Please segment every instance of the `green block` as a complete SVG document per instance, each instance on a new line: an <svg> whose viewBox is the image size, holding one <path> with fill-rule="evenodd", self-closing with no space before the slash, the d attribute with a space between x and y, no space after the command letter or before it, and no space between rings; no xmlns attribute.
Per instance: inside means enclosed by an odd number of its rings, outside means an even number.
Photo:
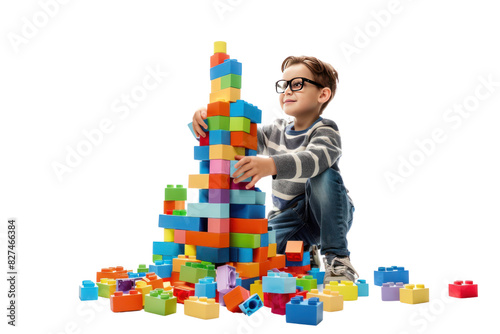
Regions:
<svg viewBox="0 0 500 334"><path fill-rule="evenodd" d="M236 233L230 233L230 247L249 248L256 248L260 247L260 234L237 233Z"/></svg>
<svg viewBox="0 0 500 334"><path fill-rule="evenodd" d="M250 133L250 119L249 119L245 117L230 117L229 131L243 131L247 133Z"/></svg>
<svg viewBox="0 0 500 334"><path fill-rule="evenodd" d="M317 280L310 275L299 278L297 278L296 281L296 285L304 288L304 290L311 291L311 289L317 289Z"/></svg>
<svg viewBox="0 0 500 334"><path fill-rule="evenodd" d="M183 185L177 185L174 189L174 185L167 185L167 188L165 188L165 201L172 201L170 200L179 201L186 201L187 199L187 189L182 186Z"/></svg>
<svg viewBox="0 0 500 334"><path fill-rule="evenodd" d="M140 264L137 270L137 273L141 273L142 272L147 273L149 272L149 268L144 264Z"/></svg>
<svg viewBox="0 0 500 334"><path fill-rule="evenodd" d="M177 297L173 297L172 291L163 291L163 289L155 289L145 296L144 311L151 313L165 316L171 314L176 313L177 303Z"/></svg>
<svg viewBox="0 0 500 334"><path fill-rule="evenodd" d="M221 89L223 89L231 87L241 89L241 75L231 74L229 74L222 77L221 78Z"/></svg>
<svg viewBox="0 0 500 334"><path fill-rule="evenodd" d="M115 292L116 290L116 283L112 285L111 285L104 283L97 282L96 284L98 288L98 295L99 297L110 298L111 294Z"/></svg>
<svg viewBox="0 0 500 334"><path fill-rule="evenodd" d="M207 117L208 130L211 131L218 130L222 130L229 131L230 123L230 117L226 116L210 116L212 117Z"/></svg>
<svg viewBox="0 0 500 334"><path fill-rule="evenodd" d="M187 215L187 211L185 210L173 210L172 213L172 215L181 216L185 216Z"/></svg>
<svg viewBox="0 0 500 334"><path fill-rule="evenodd" d="M195 284L199 282L199 278L200 279L207 277L211 277L216 278L216 273L214 264L208 264L187 262L186 264L181 266L179 280Z"/></svg>
<svg viewBox="0 0 500 334"><path fill-rule="evenodd" d="M154 264L157 261L161 261L163 260L163 256L161 255L159 255L153 254L152 260Z"/></svg>

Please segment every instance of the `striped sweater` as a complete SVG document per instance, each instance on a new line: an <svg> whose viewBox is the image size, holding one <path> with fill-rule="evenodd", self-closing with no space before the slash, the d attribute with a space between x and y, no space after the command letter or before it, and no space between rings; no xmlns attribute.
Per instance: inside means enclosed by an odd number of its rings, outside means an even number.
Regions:
<svg viewBox="0 0 500 334"><path fill-rule="evenodd" d="M284 119L278 119L272 124L263 126L258 128L258 154L270 156L275 162L277 174L273 175L272 190L273 211L280 211L290 206L303 197L305 193L305 186L307 179L316 176L330 167L340 172L338 165L338 161L341 155L341 140L337 125L332 120L320 118L307 129L299 131L293 130L293 122L288 122Z"/></svg>

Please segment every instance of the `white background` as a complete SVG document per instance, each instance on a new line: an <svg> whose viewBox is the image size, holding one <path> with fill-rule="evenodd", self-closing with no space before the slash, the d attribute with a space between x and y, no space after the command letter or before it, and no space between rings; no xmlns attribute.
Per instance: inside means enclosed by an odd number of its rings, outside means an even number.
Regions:
<svg viewBox="0 0 500 334"><path fill-rule="evenodd" d="M4 2L0 5L1 37L0 94L0 185L1 253L6 254L6 221L10 216L19 219L18 332L57 333L101 333L148 330L217 333L297 332L305 330L402 333L466 333L493 322L493 292L498 290L497 242L499 171L498 161L500 88L498 9L489 1L252 1L248 0L164 1L70 1L66 3L45 0ZM85 303L78 300L78 285L85 279L95 280L95 272L104 267L122 265L134 271L139 263L151 264L152 240L162 240L162 231L157 226L166 184L187 184L188 174L197 172L197 163L192 159L195 142L187 127L195 109L209 103L209 58L216 40L227 41L229 54L243 63L242 98L262 108L264 123L282 115L273 83L281 77L280 64L287 55L312 55L332 64L340 74L339 90L323 116L338 123L343 140L342 175L356 206L353 227L348 236L352 262L362 277L373 283L373 271L379 266L402 265L410 270L410 281L431 287L431 303L418 305L380 302L380 290L371 284L371 297L345 303L344 312L326 313L318 329L285 323L285 319L263 309L250 318L221 309L221 319L204 322L179 313L165 318L142 312L115 314L109 310L109 300ZM113 126L77 165L58 179L52 164L66 164L68 152L87 141L84 132L94 131L107 118ZM139 90L150 68L165 72L160 83L124 114L122 96ZM471 279L479 283L480 298L467 300L449 300L446 285L456 279ZM2 328L6 328L7 280L1 279ZM387 173L405 173L392 188L386 179ZM265 191L270 191L270 177L258 184ZM429 144L434 132L440 132L438 143ZM460 107L468 113L461 117L452 109ZM198 201L191 190L189 202ZM344 52L349 46L355 53Z"/></svg>

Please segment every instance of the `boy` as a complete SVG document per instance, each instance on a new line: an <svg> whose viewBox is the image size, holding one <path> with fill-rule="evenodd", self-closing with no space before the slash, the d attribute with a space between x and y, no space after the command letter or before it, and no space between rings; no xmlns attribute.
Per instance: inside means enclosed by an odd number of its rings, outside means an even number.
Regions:
<svg viewBox="0 0 500 334"><path fill-rule="evenodd" d="M332 66L313 57L297 57L291 56L286 58L282 64L283 79L276 82L276 89L282 109L288 115L294 117L294 121L288 123L285 119L278 119L272 124L258 128L258 154L268 155L269 158L253 156L236 156L238 163L234 166L239 169L231 176L236 183L252 177L246 188L250 188L263 177L272 175L272 196L274 208L268 215L269 226L276 231L278 253L284 253L287 240L302 240L311 253L312 265L319 267L318 245L320 245L325 267L325 284L333 280L355 280L358 275L350 262L346 236L352 224L354 206L339 172L338 161L341 155L341 141L337 126L333 121L320 117L323 111L335 94L338 78L337 72ZM197 135L206 136L200 125L207 128L203 120L206 116L206 109L202 108L196 111L193 117L193 128Z"/></svg>

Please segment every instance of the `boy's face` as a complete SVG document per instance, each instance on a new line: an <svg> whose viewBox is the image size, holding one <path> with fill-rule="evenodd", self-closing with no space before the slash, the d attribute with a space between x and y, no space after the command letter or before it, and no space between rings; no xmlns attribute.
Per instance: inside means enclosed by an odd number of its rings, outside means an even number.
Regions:
<svg viewBox="0 0 500 334"><path fill-rule="evenodd" d="M288 86L284 93L279 95L279 99L282 110L288 115L293 117L308 116L314 114L318 115L319 109L324 102L321 96L322 90L318 87L305 81L302 89L297 91L291 91L290 87ZM283 80L290 80L297 77L303 77L314 81L314 77L311 71L303 64L295 64L285 69L283 73Z"/></svg>

